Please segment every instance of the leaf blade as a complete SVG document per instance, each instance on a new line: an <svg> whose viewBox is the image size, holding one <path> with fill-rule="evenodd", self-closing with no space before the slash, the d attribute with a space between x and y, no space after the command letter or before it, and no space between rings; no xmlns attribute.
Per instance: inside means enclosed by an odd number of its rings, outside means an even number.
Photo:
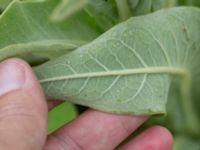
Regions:
<svg viewBox="0 0 200 150"><path fill-rule="evenodd" d="M97 109L119 113L148 114L165 113L165 107L167 100L170 83L171 80L169 76L170 72L166 71L163 75L159 73L152 75L148 72L138 75L133 75L122 77L119 71L123 71L127 69L136 69L156 67L170 67L174 66L178 71L178 68L187 68L184 66L176 59L180 57L182 62L188 50L184 48L185 52L181 53L174 43L178 41L182 49L182 40L177 41L171 37L167 42L159 33L164 33L165 37L173 36L172 32L178 32L178 36L182 37L183 40L187 40L185 31L181 28L186 26L186 24L180 21L180 16L187 20L194 22L194 27L198 29L197 20L191 20L191 14L199 14L199 10L192 8L176 8L178 9L164 10L146 16L136 17L115 27L91 43L78 49L67 56L64 56L59 59L43 65L36 69L36 72L41 80L47 80L43 84L44 88L48 88L47 95L62 98L69 98L73 102L92 107ZM65 83L58 81L52 82L46 78L50 79L59 76L59 70L64 75L68 76L65 81ZM105 77L100 73L109 74L109 71L115 72L115 77ZM92 78L87 75L95 72L99 73L98 77ZM42 76L40 69L47 71L48 77L43 74ZM85 79L78 79L75 74L78 74ZM163 24L168 25L168 30L163 28ZM187 27L188 33L194 30ZM51 70L50 67L54 70L58 70L54 74ZM195 35L195 40L199 41L198 36ZM174 23L174 25L169 24L172 19ZM53 89L54 87L64 87L61 89L57 88ZM50 83L55 86L48 87ZM73 81L66 80L74 78ZM57 92L57 96L53 94ZM157 32L159 28L160 32Z"/></svg>

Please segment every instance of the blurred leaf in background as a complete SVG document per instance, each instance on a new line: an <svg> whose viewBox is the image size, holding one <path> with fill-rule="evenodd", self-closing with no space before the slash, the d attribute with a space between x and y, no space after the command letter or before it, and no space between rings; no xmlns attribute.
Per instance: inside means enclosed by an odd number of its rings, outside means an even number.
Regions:
<svg viewBox="0 0 200 150"><path fill-rule="evenodd" d="M53 13L51 17L52 20L57 21L61 21L68 18L69 17L73 15L77 12L81 10L86 4L88 0L62 0L61 2L56 8Z"/></svg>
<svg viewBox="0 0 200 150"><path fill-rule="evenodd" d="M6 8L7 6L12 0L0 0L0 10L2 10Z"/></svg>
<svg viewBox="0 0 200 150"><path fill-rule="evenodd" d="M67 123L71 121L77 117L78 113L76 109L75 105L72 104L68 102L64 102L53 109L48 113L48 132L49 134L53 132L61 127Z"/></svg>
<svg viewBox="0 0 200 150"><path fill-rule="evenodd" d="M200 7L200 0L179 0L178 3L180 5L184 5L193 6Z"/></svg>
<svg viewBox="0 0 200 150"><path fill-rule="evenodd" d="M31 57L31 62L36 62L37 60L42 58L42 62L49 58L60 56L70 50L72 50L96 38L100 34L98 30L90 22L90 16L85 12L81 12L70 18L60 23L54 24L48 20L50 14L58 3L58 1L52 0L42 1L38 1L34 0L34 2L26 0L21 1L15 0L0 18L0 30L1 36L0 49L0 56L1 58L5 56L10 57L17 56L23 57L23 59L26 54L27 61L30 62L28 59ZM1 54L6 51L5 55Z"/></svg>
<svg viewBox="0 0 200 150"><path fill-rule="evenodd" d="M89 18L91 25L92 25L99 29L102 32L104 32L113 26L118 23L119 19L118 17L118 13L116 8L116 4L114 0L81 0L81 3L80 1L78 6L77 4L77 0L62 0L58 5L53 12L50 17L53 22L61 22L70 18L77 14L79 12L86 12L90 19ZM66 9L69 8L71 9Z"/></svg>
<svg viewBox="0 0 200 150"><path fill-rule="evenodd" d="M194 139L182 136L178 137L177 136L174 140L175 142L173 150L200 150L200 140L198 139Z"/></svg>

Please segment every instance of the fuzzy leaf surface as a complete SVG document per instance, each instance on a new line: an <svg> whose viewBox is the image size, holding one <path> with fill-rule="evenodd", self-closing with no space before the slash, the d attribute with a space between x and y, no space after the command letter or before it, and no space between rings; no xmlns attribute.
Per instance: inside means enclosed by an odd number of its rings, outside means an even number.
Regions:
<svg viewBox="0 0 200 150"><path fill-rule="evenodd" d="M200 10L196 8L189 8L181 7L171 9L163 10L147 15L133 18L114 27L104 34L92 42L58 59L49 62L39 67L35 70L43 86L48 97L62 99L67 99L75 103L110 112L141 115L148 114L161 114L165 113L165 108L167 101L170 87L173 86L171 78L176 77L180 79L180 86L182 93L183 105L184 109L190 113L194 113L191 105L191 101L199 102L197 97L200 97L199 90L200 81L198 67L199 69L200 41L200 19L199 21ZM188 119L193 119L192 114Z"/></svg>

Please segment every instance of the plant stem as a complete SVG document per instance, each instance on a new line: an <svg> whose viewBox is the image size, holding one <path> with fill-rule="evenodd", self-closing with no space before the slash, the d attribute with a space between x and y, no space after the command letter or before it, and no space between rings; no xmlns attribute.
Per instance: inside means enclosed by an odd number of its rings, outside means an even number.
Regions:
<svg viewBox="0 0 200 150"><path fill-rule="evenodd" d="M188 76L183 76L181 84L182 103L183 105L182 104L183 109L186 122L186 130L193 135L198 135L200 132L199 125L199 121L197 116L193 108L194 108L193 105L191 98L191 87L192 79L190 75L186 75Z"/></svg>
<svg viewBox="0 0 200 150"><path fill-rule="evenodd" d="M128 4L127 0L115 0L116 2L117 7L119 15L121 20L123 21L131 17L131 12L129 7Z"/></svg>

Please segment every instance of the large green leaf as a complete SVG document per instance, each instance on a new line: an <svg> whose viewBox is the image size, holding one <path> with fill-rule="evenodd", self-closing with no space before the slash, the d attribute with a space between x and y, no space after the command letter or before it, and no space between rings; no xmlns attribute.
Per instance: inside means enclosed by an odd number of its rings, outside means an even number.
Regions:
<svg viewBox="0 0 200 150"><path fill-rule="evenodd" d="M67 52L67 51L78 47L97 37L99 35L99 31L90 23L90 17L85 11L79 13L65 21L61 23L50 23L49 16L52 12L59 2L59 0L31 1L26 0L22 1L16 0L0 17L0 55L1 59L8 57L25 54L34 54L49 58L55 57Z"/></svg>
<svg viewBox="0 0 200 150"><path fill-rule="evenodd" d="M141 115L148 114L161 114L165 113L165 109L170 87L174 85L170 78L176 77L180 79L179 85L181 92L181 100L182 107L186 113L184 114L188 124L188 129L195 133L199 132L199 122L195 113L195 109L192 105L192 100L199 103L199 99L200 95L199 88L200 81L198 67L199 69L200 41L200 19L199 21L200 10L196 8L188 8L182 7L159 11L148 15L139 17L135 17L113 28L92 42L64 56L40 66L35 70L45 91L47 96L51 98L68 99L73 102L101 110L110 112Z"/></svg>

